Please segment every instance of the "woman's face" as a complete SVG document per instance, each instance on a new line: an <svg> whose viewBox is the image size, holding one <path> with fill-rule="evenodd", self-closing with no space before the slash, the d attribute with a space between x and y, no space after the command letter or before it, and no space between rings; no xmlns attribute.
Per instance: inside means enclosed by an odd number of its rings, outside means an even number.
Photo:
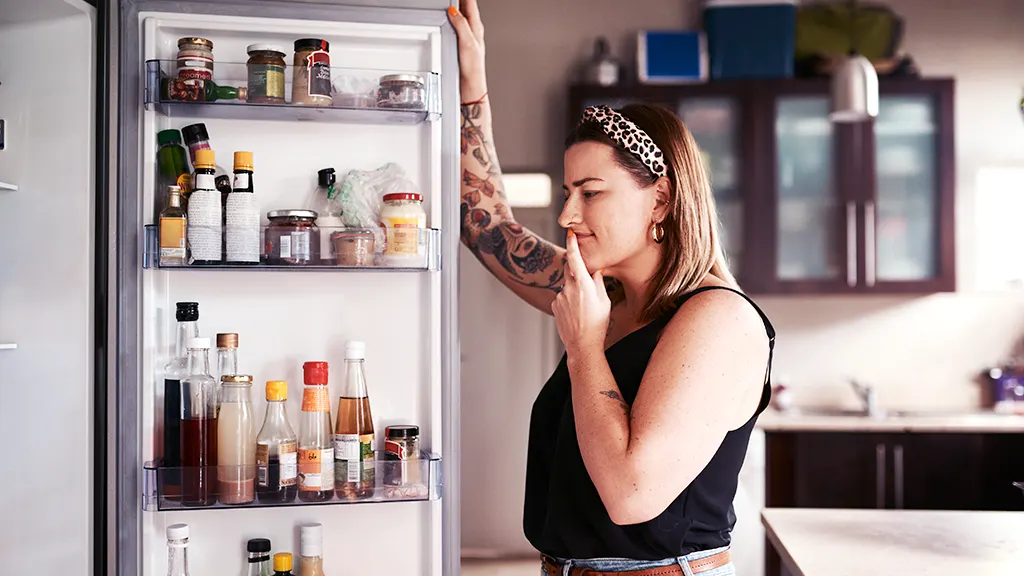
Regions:
<svg viewBox="0 0 1024 576"><path fill-rule="evenodd" d="M603 269L607 273L636 255L655 246L650 234L653 222L662 218L664 213L658 211L658 199L663 195L658 182L648 188L640 187L629 173L618 165L613 156L613 149L607 145L595 142L583 142L572 145L564 154L565 182L563 186L566 201L558 221L559 225L573 232L577 238L581 253L590 273Z"/></svg>

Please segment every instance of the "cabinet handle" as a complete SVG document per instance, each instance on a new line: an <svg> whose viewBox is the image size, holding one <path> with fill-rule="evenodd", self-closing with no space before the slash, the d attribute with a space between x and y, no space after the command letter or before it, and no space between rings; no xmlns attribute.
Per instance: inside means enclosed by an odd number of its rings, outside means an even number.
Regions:
<svg viewBox="0 0 1024 576"><path fill-rule="evenodd" d="M895 508L900 509L904 509L904 477L903 446L898 445L894 447L894 488Z"/></svg>
<svg viewBox="0 0 1024 576"><path fill-rule="evenodd" d="M885 508L886 498L886 472L885 468L886 454L886 448L884 444L880 443L876 445L876 508L881 509Z"/></svg>
<svg viewBox="0 0 1024 576"><path fill-rule="evenodd" d="M875 207L873 201L865 201L865 267L866 277L865 282L868 287L874 286L876 278L876 264Z"/></svg>
<svg viewBox="0 0 1024 576"><path fill-rule="evenodd" d="M849 200L846 204L846 229L847 257L847 284L851 287L855 287L857 283L857 257L856 234L856 203Z"/></svg>

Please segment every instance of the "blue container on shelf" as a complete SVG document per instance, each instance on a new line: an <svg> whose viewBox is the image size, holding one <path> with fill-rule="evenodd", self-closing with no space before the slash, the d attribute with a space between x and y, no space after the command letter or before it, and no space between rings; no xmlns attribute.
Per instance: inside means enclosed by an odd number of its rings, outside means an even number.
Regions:
<svg viewBox="0 0 1024 576"><path fill-rule="evenodd" d="M710 76L715 79L792 77L794 69L796 0L705 0L703 11L704 26L707 37L710 66Z"/></svg>
<svg viewBox="0 0 1024 576"><path fill-rule="evenodd" d="M684 83L701 82L706 80L708 63L705 36L701 31L644 30L638 33L637 56L639 81L646 84L661 83Z"/></svg>

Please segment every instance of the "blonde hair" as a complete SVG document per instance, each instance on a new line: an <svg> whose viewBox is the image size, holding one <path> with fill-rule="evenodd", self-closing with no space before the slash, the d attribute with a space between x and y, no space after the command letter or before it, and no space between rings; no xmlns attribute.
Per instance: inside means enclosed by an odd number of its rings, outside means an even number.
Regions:
<svg viewBox="0 0 1024 576"><path fill-rule="evenodd" d="M667 177L670 183L669 206L662 224L665 233L662 245L662 258L650 283L650 300L641 313L640 321L645 324L676 308L679 298L697 287L709 273L738 289L738 284L729 269L720 241L721 231L709 175L699 148L691 133L677 115L663 107L634 103L617 110L646 133L662 151L667 165ZM650 187L657 179L638 157L616 144L595 122L583 122L572 131L566 141L566 149L574 144L587 141L603 143L613 148L615 161L632 176L639 186Z"/></svg>

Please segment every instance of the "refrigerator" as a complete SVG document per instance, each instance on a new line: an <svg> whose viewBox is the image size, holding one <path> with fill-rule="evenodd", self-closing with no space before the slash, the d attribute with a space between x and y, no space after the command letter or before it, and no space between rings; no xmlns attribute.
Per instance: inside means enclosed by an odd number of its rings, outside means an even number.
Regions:
<svg viewBox="0 0 1024 576"><path fill-rule="evenodd" d="M459 353L458 324L459 172L458 79L456 39L445 14L449 1L213 1L122 0L101 10L99 65L107 72L97 97L110 105L98 121L99 161L107 179L97 210L108 217L105 240L109 283L106 342L100 347L106 365L107 485L105 554L108 574L153 576L167 572L166 526L181 522L190 526L189 564L190 574L242 574L248 538L270 538L273 552L292 552L298 567L300 524L322 524L325 571L330 576L349 574L452 575L459 571ZM408 500L383 493L378 462L378 488L372 501L305 504L187 507L164 494L167 470L160 467L164 368L175 347L175 304L186 301L199 303L199 335L214 340L216 333L238 333L239 373L253 375L252 398L257 430L265 414L264 382L288 381L288 416L296 432L303 393L302 364L307 361L329 362L332 417L337 416L346 341L366 342L365 369L375 428L375 449L383 449L384 427L400 423L419 425L422 457L418 464L428 493ZM205 123L218 164L230 175L233 151L252 151L254 189L264 227L269 211L306 208L319 169L334 167L340 183L350 170L373 170L394 162L422 195L428 228L419 233L419 259L399 264L384 262L365 267L258 265L160 266L155 218L166 198L158 186L157 131ZM418 75L424 82L423 106L415 109L257 105L229 99L212 102L172 102L160 88L161 79L175 75L179 38L203 37L213 44L213 81L222 86L247 86L247 45L272 43L286 49L286 94L291 95L293 41L313 37L329 42L331 77L374 78L397 73Z"/></svg>

